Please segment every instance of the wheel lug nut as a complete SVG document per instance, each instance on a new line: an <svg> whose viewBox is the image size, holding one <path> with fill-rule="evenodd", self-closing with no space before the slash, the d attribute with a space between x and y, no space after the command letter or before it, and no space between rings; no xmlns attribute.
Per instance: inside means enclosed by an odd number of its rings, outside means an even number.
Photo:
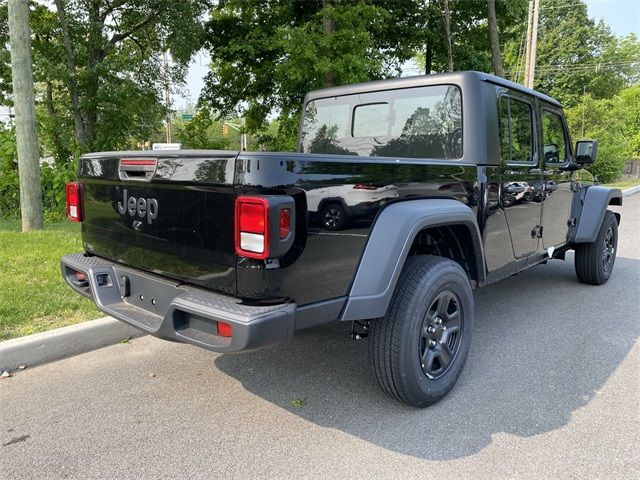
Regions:
<svg viewBox="0 0 640 480"><path fill-rule="evenodd" d="M429 341L429 346L432 347L436 346L436 341L432 340Z"/></svg>
<svg viewBox="0 0 640 480"><path fill-rule="evenodd" d="M428 329L428 333L433 333L435 330L436 329L432 326L429 326Z"/></svg>

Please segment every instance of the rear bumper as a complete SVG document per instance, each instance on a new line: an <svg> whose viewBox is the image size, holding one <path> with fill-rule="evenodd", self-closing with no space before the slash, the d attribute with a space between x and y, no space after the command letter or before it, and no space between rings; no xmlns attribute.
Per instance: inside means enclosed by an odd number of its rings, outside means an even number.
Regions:
<svg viewBox="0 0 640 480"><path fill-rule="evenodd" d="M99 257L73 254L61 258L62 275L73 290L93 300L103 312L152 335L165 339L187 343L218 352L234 352L257 349L285 342L293 336L296 305L292 303L266 306L255 306L243 305L239 299L185 285L167 278L126 267ZM217 322L224 322L232 326L232 337L222 337L217 334ZM87 281L77 281L76 272L83 273Z"/></svg>

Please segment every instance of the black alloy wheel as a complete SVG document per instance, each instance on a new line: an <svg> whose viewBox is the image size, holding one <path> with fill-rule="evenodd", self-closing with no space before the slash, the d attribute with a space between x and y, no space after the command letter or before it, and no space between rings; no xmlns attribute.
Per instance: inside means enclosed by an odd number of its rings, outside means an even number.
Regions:
<svg viewBox="0 0 640 480"><path fill-rule="evenodd" d="M419 353L423 372L431 379L437 379L444 375L455 359L461 345L462 325L464 318L460 301L455 293L449 290L443 290L432 302L423 321L421 332L421 337Z"/></svg>

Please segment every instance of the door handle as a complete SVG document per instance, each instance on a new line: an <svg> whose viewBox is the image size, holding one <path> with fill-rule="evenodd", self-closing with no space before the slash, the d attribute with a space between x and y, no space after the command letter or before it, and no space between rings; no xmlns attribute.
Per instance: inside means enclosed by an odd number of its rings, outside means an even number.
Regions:
<svg viewBox="0 0 640 480"><path fill-rule="evenodd" d="M542 173L542 170L539 168L532 168L534 169L530 169L529 172L530 174L537 175Z"/></svg>

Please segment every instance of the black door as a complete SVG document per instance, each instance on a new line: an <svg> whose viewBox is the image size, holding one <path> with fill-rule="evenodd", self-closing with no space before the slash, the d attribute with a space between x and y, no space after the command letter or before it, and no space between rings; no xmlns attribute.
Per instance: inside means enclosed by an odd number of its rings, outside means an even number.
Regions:
<svg viewBox="0 0 640 480"><path fill-rule="evenodd" d="M536 139L535 107L527 97L519 95L515 92L499 96L501 163L500 203L505 213L511 238L514 256L519 259L537 251L540 233L541 203L534 200L535 187L541 183L542 177Z"/></svg>
<svg viewBox="0 0 640 480"><path fill-rule="evenodd" d="M573 197L572 186L572 173L562 169L571 162L571 152L569 139L565 123L560 112L551 108L543 107L541 111L541 126L542 146L544 154L543 189L542 196L543 207L542 224L544 228L543 237L543 245L545 249L562 245L567 241L568 223L571 216L571 209Z"/></svg>

